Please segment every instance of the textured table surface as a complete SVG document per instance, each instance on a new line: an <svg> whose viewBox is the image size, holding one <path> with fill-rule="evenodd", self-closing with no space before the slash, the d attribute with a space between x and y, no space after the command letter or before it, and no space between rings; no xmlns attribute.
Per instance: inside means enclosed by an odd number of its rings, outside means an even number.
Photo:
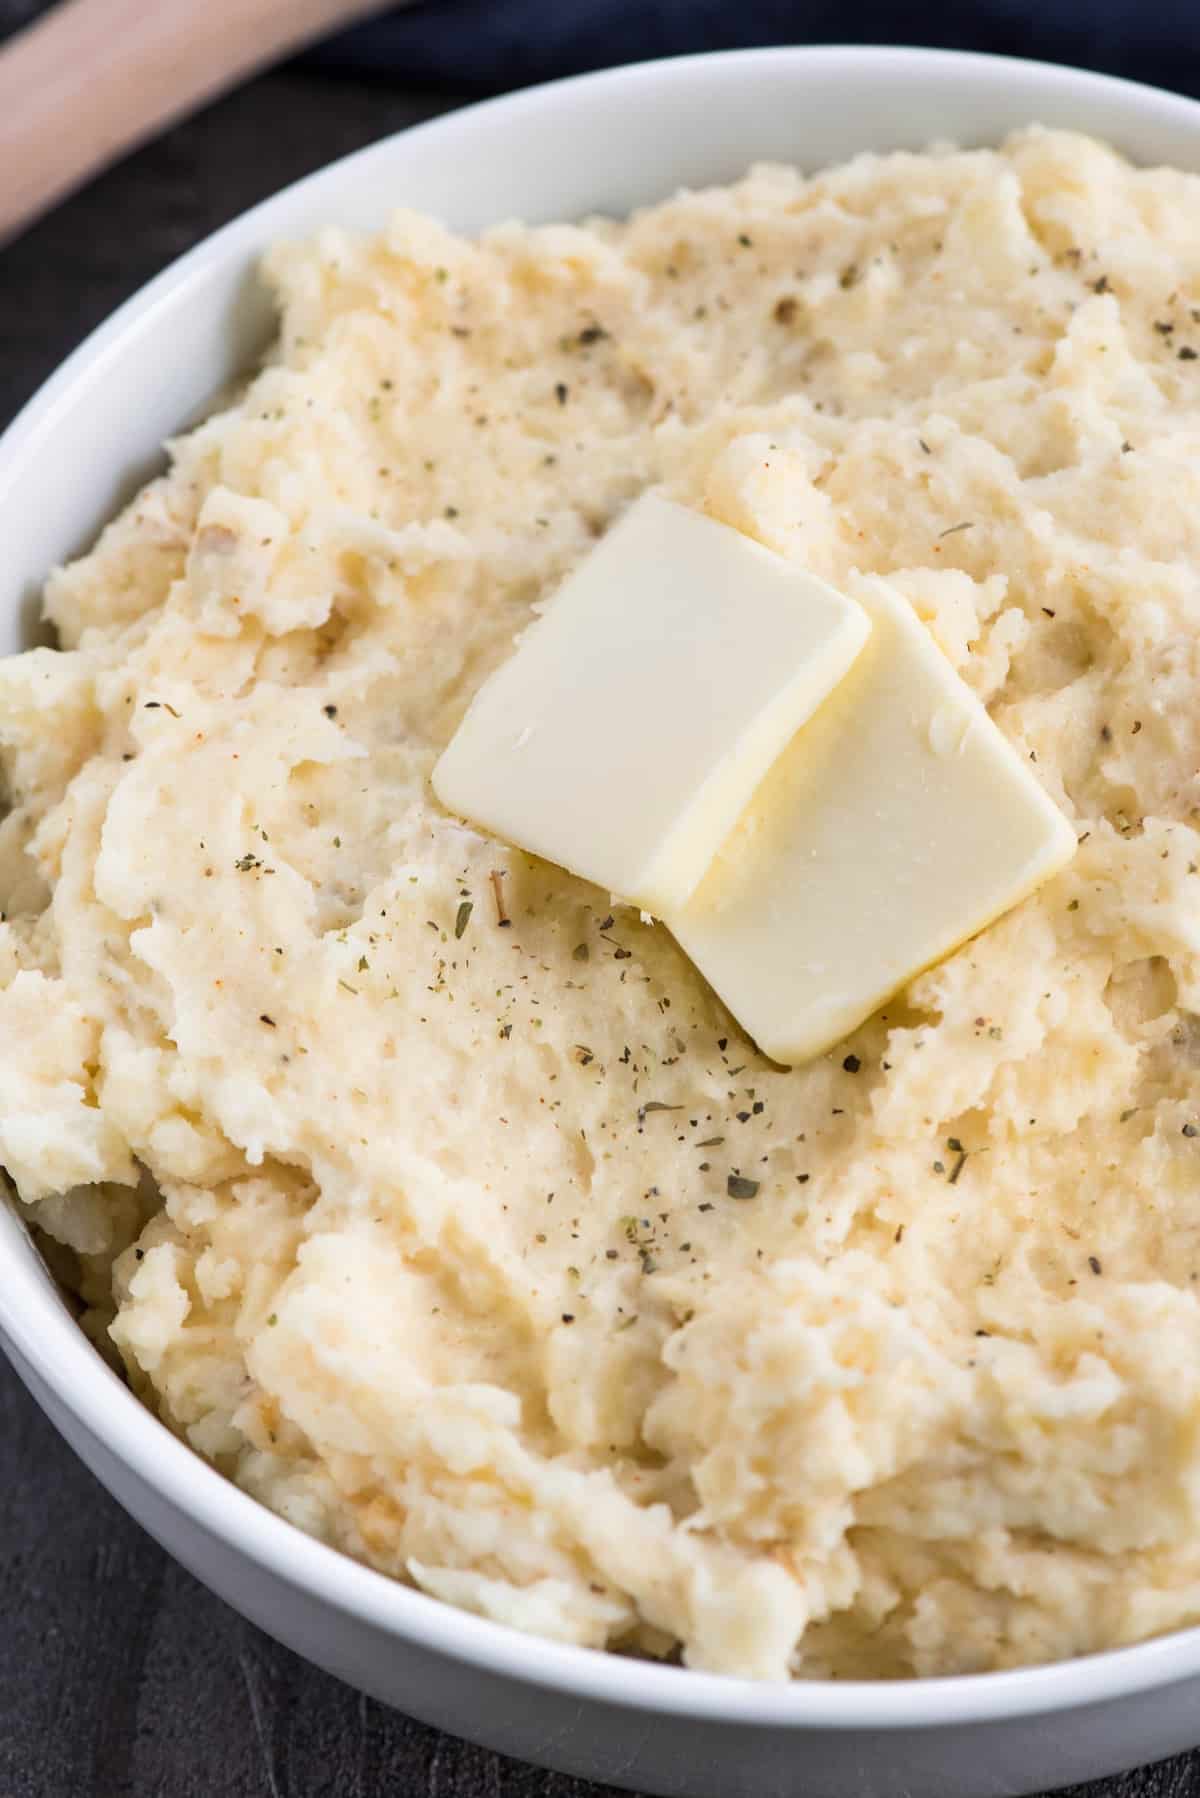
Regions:
<svg viewBox="0 0 1200 1798"><path fill-rule="evenodd" d="M315 1670L242 1621L165 1557L84 1472L0 1361L0 1798L604 1798L603 1788L524 1767L412 1723ZM0 253L0 426L90 328L162 266L221 222L282 184L333 157L452 104L455 96L419 95L293 70L262 79L145 149ZM1083 1789L1087 1798L1182 1798L1200 1792L1200 1755ZM0 26L22 8L0 0Z"/></svg>

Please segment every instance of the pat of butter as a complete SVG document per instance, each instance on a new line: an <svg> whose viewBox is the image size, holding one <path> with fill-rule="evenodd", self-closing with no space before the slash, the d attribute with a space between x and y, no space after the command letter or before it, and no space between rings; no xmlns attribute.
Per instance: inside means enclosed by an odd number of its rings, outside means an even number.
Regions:
<svg viewBox="0 0 1200 1798"><path fill-rule="evenodd" d="M484 683L433 773L433 789L446 808L658 915L685 904L767 772L793 736L845 675L870 633L863 609L784 558L725 525L653 494L641 497L568 579L505 664Z"/></svg>
<svg viewBox="0 0 1200 1798"><path fill-rule="evenodd" d="M815 1056L847 1034L921 970L945 957L1064 866L1077 847L1074 832L1018 754L945 659L905 599L881 581L870 579L855 589L873 620L871 639L842 684L780 758L688 905L665 919L686 952L763 1052L785 1065Z"/></svg>

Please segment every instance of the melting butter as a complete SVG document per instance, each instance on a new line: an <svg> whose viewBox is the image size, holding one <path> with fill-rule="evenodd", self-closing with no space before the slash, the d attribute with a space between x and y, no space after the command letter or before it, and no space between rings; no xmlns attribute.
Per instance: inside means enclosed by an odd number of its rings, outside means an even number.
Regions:
<svg viewBox="0 0 1200 1798"><path fill-rule="evenodd" d="M868 644L841 684L781 756L688 904L665 919L690 957L764 1053L787 1065L813 1057L841 1039L914 977L1011 908L1067 862L1076 848L1075 833L1023 759L950 665L904 598L880 580L863 580L855 590L874 626Z"/></svg>
<svg viewBox="0 0 1200 1798"><path fill-rule="evenodd" d="M571 575L504 665L482 686L433 773L433 789L446 808L660 916L685 904L760 783L791 738L835 688L862 648L870 629L864 609L790 561L712 518L651 494L641 497Z"/></svg>

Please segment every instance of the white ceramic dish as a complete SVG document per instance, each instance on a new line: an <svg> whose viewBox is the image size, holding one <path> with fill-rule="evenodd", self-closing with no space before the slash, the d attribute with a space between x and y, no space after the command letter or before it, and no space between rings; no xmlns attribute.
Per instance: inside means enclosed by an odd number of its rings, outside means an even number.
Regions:
<svg viewBox="0 0 1200 1798"><path fill-rule="evenodd" d="M1165 1755L1200 1740L1200 1630L1045 1669L886 1685L839 1683L764 1687L552 1645L461 1614L361 1567L302 1535L229 1485L160 1426L105 1367L69 1317L17 1217L0 1205L0 1338L29 1390L103 1483L190 1570L259 1626L357 1686L434 1724L530 1760L668 1798L778 1798L818 1790L824 1798L1033 1792ZM535 221L631 207L679 186L732 178L757 158L793 159L810 169L867 148L919 147L935 136L986 144L1032 119L1103 135L1137 160L1200 170L1200 103L1052 66L915 50L836 48L748 52L615 70L478 106L376 145L286 190L195 249L125 306L66 362L0 441L0 651L18 648L40 583L51 564L83 548L128 490L154 466L158 446L254 357L271 325L253 274L256 254L273 239L331 222L373 227L399 202L431 211L468 230L514 213Z"/></svg>

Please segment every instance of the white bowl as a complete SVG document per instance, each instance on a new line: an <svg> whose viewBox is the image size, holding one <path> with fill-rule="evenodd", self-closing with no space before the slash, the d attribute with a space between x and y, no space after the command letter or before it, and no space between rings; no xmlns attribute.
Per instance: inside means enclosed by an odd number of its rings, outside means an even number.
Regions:
<svg viewBox="0 0 1200 1798"><path fill-rule="evenodd" d="M27 1386L99 1479L172 1554L244 1615L315 1662L424 1720L517 1756L629 1788L682 1798L776 1798L816 1788L824 1797L1038 1791L1170 1754L1200 1739L1200 1629L1050 1668L919 1682L755 1685L556 1645L451 1610L315 1543L231 1486L157 1423L94 1353L62 1304L17 1216L0 1206L0 1339ZM731 179L757 158L791 159L810 169L867 148L921 147L934 136L985 145L1031 120L1098 133L1136 159L1200 170L1200 105L1149 89L1046 65L918 50L835 48L755 51L624 68L495 100L390 139L291 187L197 247L127 304L64 364L0 440L0 652L18 648L45 571L86 546L117 504L155 465L161 440L189 420L268 338L271 316L253 275L257 255L271 240L330 222L376 227L397 203L426 209L469 231L507 215L540 220L627 209L684 185Z"/></svg>

